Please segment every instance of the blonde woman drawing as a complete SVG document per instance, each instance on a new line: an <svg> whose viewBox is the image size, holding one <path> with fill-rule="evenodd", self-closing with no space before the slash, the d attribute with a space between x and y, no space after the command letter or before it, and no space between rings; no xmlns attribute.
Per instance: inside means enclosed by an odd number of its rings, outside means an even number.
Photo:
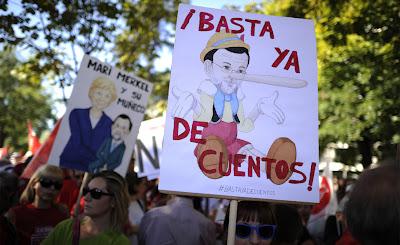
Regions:
<svg viewBox="0 0 400 245"><path fill-rule="evenodd" d="M60 157L60 166L63 167L76 169L84 171L88 171L88 164L96 159L96 152L105 139L111 137L111 129L112 121L109 116L106 115L103 110L109 106L117 97L115 85L112 81L104 77L98 77L91 84L88 95L92 106L88 108L72 110L69 117L69 122L71 135Z"/></svg>

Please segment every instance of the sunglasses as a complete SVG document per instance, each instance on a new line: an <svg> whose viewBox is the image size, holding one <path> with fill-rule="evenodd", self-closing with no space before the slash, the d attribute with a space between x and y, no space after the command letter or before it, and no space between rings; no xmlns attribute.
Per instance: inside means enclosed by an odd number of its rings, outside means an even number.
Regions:
<svg viewBox="0 0 400 245"><path fill-rule="evenodd" d="M40 178L39 181L40 185L45 188L50 188L52 186L57 190L61 190L61 189L63 185L63 183L59 181L55 181L45 178Z"/></svg>
<svg viewBox="0 0 400 245"><path fill-rule="evenodd" d="M115 196L111 193L108 193L104 192L101 190L96 188L90 189L86 187L87 188L83 188L83 196L84 196L88 193L90 193L91 198L98 200L99 199L104 195L109 196Z"/></svg>
<svg viewBox="0 0 400 245"><path fill-rule="evenodd" d="M255 230L259 237L260 237L265 240L267 240L273 238L276 229L276 225L271 225L261 224L257 225L241 224L237 224L236 227L236 236L240 238L245 239L249 238L252 232L252 230Z"/></svg>

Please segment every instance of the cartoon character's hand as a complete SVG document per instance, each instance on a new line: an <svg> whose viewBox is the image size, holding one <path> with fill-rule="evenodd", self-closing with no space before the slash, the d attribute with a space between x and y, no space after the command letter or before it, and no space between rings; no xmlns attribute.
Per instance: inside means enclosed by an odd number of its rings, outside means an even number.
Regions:
<svg viewBox="0 0 400 245"><path fill-rule="evenodd" d="M172 93L174 97L178 100L174 107L174 108L172 112L172 116L175 117L185 118L190 111L193 110L197 102L193 94L187 91L183 91L177 87L173 87L172 89Z"/></svg>
<svg viewBox="0 0 400 245"><path fill-rule="evenodd" d="M285 121L285 116L282 110L275 104L279 94L276 90L271 96L262 98L259 101L257 105L259 110L261 114L268 116L275 120L277 124L281 124Z"/></svg>

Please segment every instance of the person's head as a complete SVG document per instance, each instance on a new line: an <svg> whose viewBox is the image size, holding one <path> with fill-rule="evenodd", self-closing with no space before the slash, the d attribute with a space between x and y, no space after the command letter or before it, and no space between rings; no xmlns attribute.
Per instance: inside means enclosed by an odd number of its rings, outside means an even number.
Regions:
<svg viewBox="0 0 400 245"><path fill-rule="evenodd" d="M282 204L276 204L275 207L275 213L277 221L277 229L276 234L274 238L273 244L276 245L280 244L283 245L296 244L300 238L302 230L302 222L299 214L296 208L288 205Z"/></svg>
<svg viewBox="0 0 400 245"><path fill-rule="evenodd" d="M388 165L369 170L366 170L361 174L359 179L354 186L344 210L350 232L362 244L370 245L375 244L400 244L400 166L392 165Z"/></svg>
<svg viewBox="0 0 400 245"><path fill-rule="evenodd" d="M109 216L109 222L110 228L117 231L121 231L122 227L127 222L129 200L126 183L124 179L117 173L113 171L103 171L93 175L87 186L84 189L84 198L85 202L84 211L85 215L93 219Z"/></svg>
<svg viewBox="0 0 400 245"><path fill-rule="evenodd" d="M106 108L117 98L117 94L114 82L109 79L105 77L99 77L94 80L93 81L89 89L89 91L88 95L91 102L92 106L93 107L97 109L102 110Z"/></svg>
<svg viewBox="0 0 400 245"><path fill-rule="evenodd" d="M46 164L38 168L32 176L29 181L21 196L20 201L23 204L32 203L37 198L44 202L53 203L58 195L62 187L63 183L63 171L59 168L53 165Z"/></svg>
<svg viewBox="0 0 400 245"><path fill-rule="evenodd" d="M309 218L311 214L311 211L313 206L311 205L310 205L301 204L297 205L297 210L301 218L303 225L306 225L308 222Z"/></svg>
<svg viewBox="0 0 400 245"><path fill-rule="evenodd" d="M204 64L205 71L214 83L221 84L221 88L223 92L229 94L235 91L239 85L239 81L244 75L250 60L249 51L249 45L245 43L237 36L233 34L222 32L216 32L209 40L200 55L200 59Z"/></svg>
<svg viewBox="0 0 400 245"><path fill-rule="evenodd" d="M266 245L271 244L273 238L275 234L276 226L277 225L275 215L272 206L268 203L263 202L247 201L242 201L238 203L237 213L236 230L236 236L235 243L236 245L259 244ZM227 231L228 225L229 207L227 213L224 223L225 232Z"/></svg>
<svg viewBox="0 0 400 245"><path fill-rule="evenodd" d="M16 197L17 197L18 185L18 179L16 175L12 173L3 171L5 172L0 172L0 201L1 199L0 206L0 215L3 215L11 207L17 202Z"/></svg>
<svg viewBox="0 0 400 245"><path fill-rule="evenodd" d="M129 117L130 116L128 116L124 114L119 114L121 115L117 116L113 122L111 132L112 138L117 141L120 141L125 139L125 138L129 133L132 127L132 123Z"/></svg>
<svg viewBox="0 0 400 245"><path fill-rule="evenodd" d="M139 178L135 172L127 172L126 177L125 177L128 187L128 191L131 196L137 196L143 198L146 192L147 188L147 184L146 178Z"/></svg>

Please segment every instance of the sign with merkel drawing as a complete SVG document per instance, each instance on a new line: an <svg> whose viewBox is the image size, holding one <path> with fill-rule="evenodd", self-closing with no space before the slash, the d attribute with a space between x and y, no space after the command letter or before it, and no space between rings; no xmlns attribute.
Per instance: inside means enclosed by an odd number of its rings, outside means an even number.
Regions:
<svg viewBox="0 0 400 245"><path fill-rule="evenodd" d="M49 158L49 163L62 167L94 173L104 170L113 170L125 176L133 151L140 124L143 119L148 97L152 90L152 84L132 74L106 64L92 57L85 55L82 62L66 112Z"/></svg>
<svg viewBox="0 0 400 245"><path fill-rule="evenodd" d="M178 15L166 120L163 149L163 157L161 162L160 191L192 195L214 196L235 199L256 199L315 203L319 201L318 174L318 99L316 45L314 23L310 20L227 11L180 4Z"/></svg>

